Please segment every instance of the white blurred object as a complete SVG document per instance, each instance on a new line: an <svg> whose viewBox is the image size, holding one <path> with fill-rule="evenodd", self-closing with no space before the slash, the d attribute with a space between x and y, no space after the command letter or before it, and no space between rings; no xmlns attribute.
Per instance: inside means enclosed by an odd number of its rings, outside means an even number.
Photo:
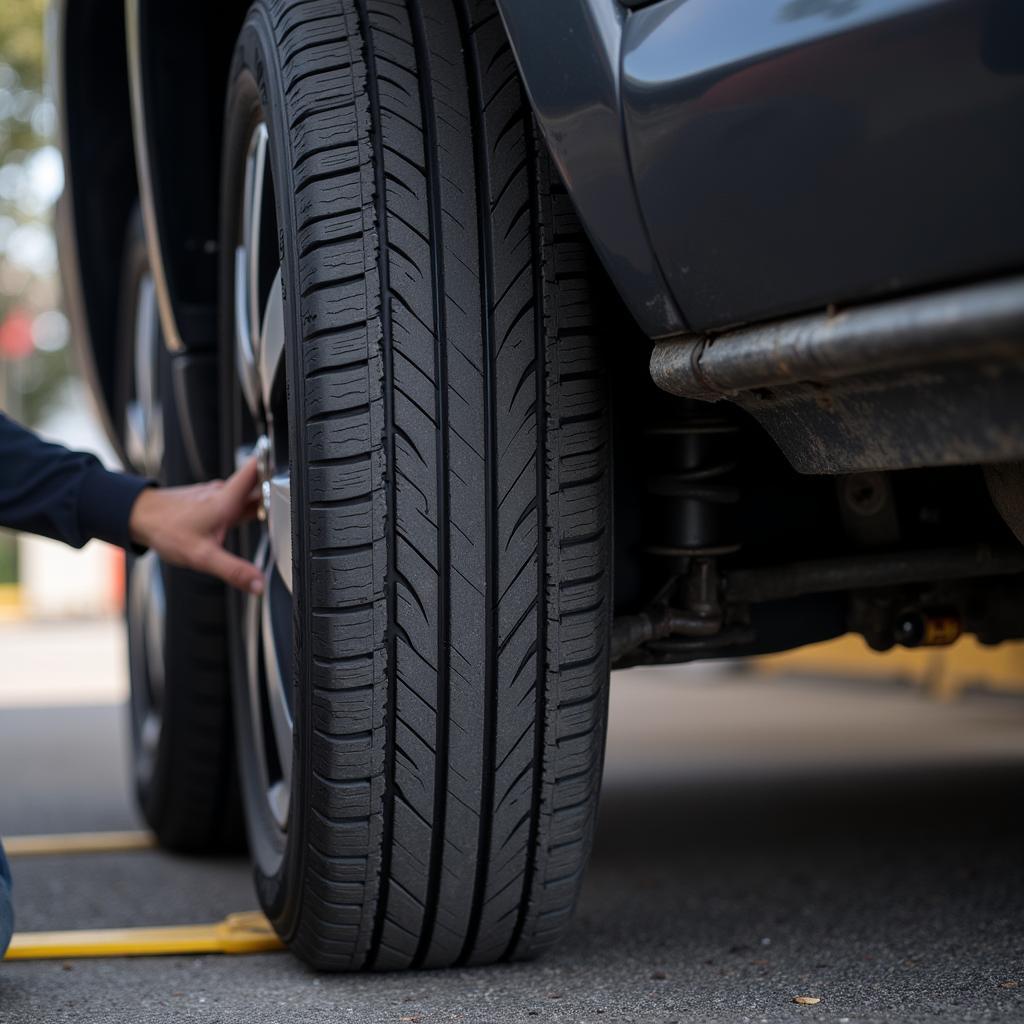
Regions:
<svg viewBox="0 0 1024 1024"><path fill-rule="evenodd" d="M92 542L80 551L49 539L20 535L18 539L19 551L19 576L22 610L30 618L51 619L67 617L91 617L117 614L123 602L124 555L118 550L100 542ZM117 467L117 459L91 412L82 384L76 381L69 385L61 400L39 426L41 436L76 450L94 453L107 467Z"/></svg>
<svg viewBox="0 0 1024 1024"><path fill-rule="evenodd" d="M94 414L90 394L81 379L75 377L66 384L46 415L35 429L44 439L58 443L77 451L85 451L96 455L105 466L114 469L120 468L120 463L101 426Z"/></svg>
<svg viewBox="0 0 1024 1024"><path fill-rule="evenodd" d="M21 535L18 540L21 603L24 613L31 618L49 619L75 617L91 617L115 614L122 605L123 556L119 550L94 541L80 551L46 538Z"/></svg>
<svg viewBox="0 0 1024 1024"><path fill-rule="evenodd" d="M69 339L70 329L68 320L64 313L58 310L47 310L35 316L32 322L32 337L35 348L44 351L51 352L58 351L66 347Z"/></svg>
<svg viewBox="0 0 1024 1024"><path fill-rule="evenodd" d="M0 623L0 649L4 651L5 664L0 676L0 708L64 705L123 705L128 695L128 665L125 628L120 618L85 621L27 621Z"/></svg>

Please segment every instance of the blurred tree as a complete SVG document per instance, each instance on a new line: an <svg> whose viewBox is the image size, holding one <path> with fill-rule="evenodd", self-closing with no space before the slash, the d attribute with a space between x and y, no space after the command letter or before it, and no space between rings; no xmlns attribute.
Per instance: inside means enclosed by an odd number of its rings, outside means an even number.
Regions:
<svg viewBox="0 0 1024 1024"><path fill-rule="evenodd" d="M5 0L0 5L0 126L0 164L6 163L8 155L20 151L26 154L39 147L45 140L40 137L39 128L46 129L47 125L40 125L37 112L43 99L43 23L47 0Z"/></svg>
<svg viewBox="0 0 1024 1024"><path fill-rule="evenodd" d="M46 311L55 304L57 291L52 254L54 249L48 204L39 194L40 154L51 141L55 118L52 101L44 95L44 18L47 0L0 0L0 325ZM62 390L71 369L68 351L44 345L45 351L0 352L0 385L0 405L27 422L35 422L55 395Z"/></svg>
<svg viewBox="0 0 1024 1024"><path fill-rule="evenodd" d="M0 0L0 323L18 324L54 305L56 290L53 269L45 267L45 259L36 259L35 266L20 265L8 252L16 245L45 249L50 212L33 196L29 161L48 143L54 124L53 105L43 92L43 23L47 0ZM0 352L0 407L31 423L66 382L70 370L67 350L35 351L27 355L22 351ZM0 530L0 583L10 582L17 576L16 551L13 536Z"/></svg>

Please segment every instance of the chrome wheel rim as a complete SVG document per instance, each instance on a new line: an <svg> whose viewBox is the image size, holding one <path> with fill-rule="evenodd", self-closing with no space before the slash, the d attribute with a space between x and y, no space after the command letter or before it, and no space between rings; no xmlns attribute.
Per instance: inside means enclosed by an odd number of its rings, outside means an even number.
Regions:
<svg viewBox="0 0 1024 1024"><path fill-rule="evenodd" d="M242 617L249 720L266 805L278 827L285 831L289 820L293 747L292 587L292 534L283 298L266 123L256 124L248 142L241 200L241 218L234 256L234 363L240 399L235 440L236 462L239 466L254 454L258 463L261 497L258 522L242 531L241 552L263 570L263 594L246 596Z"/></svg>

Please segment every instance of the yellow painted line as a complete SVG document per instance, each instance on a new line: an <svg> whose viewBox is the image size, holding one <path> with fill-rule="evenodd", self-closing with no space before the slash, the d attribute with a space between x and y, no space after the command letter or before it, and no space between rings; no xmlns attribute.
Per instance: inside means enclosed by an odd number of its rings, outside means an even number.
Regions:
<svg viewBox="0 0 1024 1024"><path fill-rule="evenodd" d="M56 959L210 954L247 954L282 950L284 946L263 914L256 911L230 914L221 922L197 925L22 933L14 934L5 960Z"/></svg>
<svg viewBox="0 0 1024 1024"><path fill-rule="evenodd" d="M3 838L4 847L9 857L89 853L124 852L155 848L157 844L155 836L148 831L113 831L109 832L98 832L16 836Z"/></svg>

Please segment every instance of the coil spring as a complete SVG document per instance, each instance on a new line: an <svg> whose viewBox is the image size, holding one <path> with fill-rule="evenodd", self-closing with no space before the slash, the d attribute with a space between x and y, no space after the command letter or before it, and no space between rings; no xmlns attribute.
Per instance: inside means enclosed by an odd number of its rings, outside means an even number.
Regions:
<svg viewBox="0 0 1024 1024"><path fill-rule="evenodd" d="M652 541L644 548L649 554L672 560L681 569L693 558L708 558L732 553L739 549L735 522L739 491L736 481L736 425L721 417L703 415L691 417L677 425L652 427L645 431L651 458L652 473L647 480L649 511L647 532Z"/></svg>

